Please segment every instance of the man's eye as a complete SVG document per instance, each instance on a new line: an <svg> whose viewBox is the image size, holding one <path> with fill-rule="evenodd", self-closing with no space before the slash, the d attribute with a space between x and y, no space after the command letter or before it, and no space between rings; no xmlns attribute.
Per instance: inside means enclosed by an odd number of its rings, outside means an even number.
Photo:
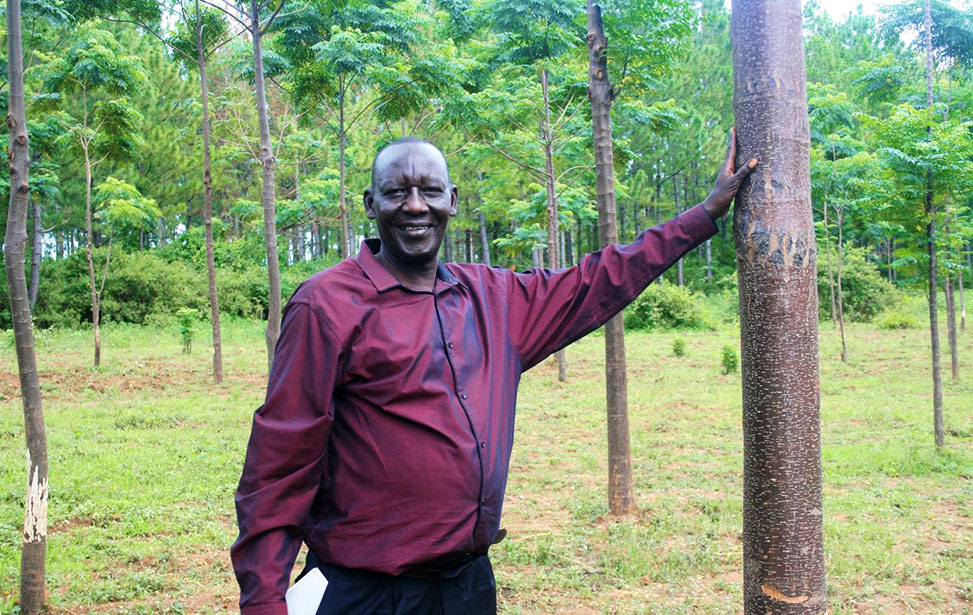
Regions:
<svg viewBox="0 0 973 615"><path fill-rule="evenodd" d="M406 191L402 189L393 189L391 190L387 190L385 193L386 196L394 198L400 197L404 195Z"/></svg>
<svg viewBox="0 0 973 615"><path fill-rule="evenodd" d="M426 188L422 191L426 194L429 195L437 196L442 194L443 190L439 188Z"/></svg>

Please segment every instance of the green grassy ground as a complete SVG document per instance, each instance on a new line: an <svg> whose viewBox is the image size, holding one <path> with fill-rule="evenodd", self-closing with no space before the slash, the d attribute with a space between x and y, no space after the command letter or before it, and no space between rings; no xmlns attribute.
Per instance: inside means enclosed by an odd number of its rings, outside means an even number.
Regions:
<svg viewBox="0 0 973 615"><path fill-rule="evenodd" d="M720 374L721 346L739 343L734 328L716 332L632 334L628 337L630 415L639 514L618 520L607 515L602 338L596 334L569 348L569 382L557 383L556 367L548 361L526 375L520 394L518 428L503 522L510 536L493 550L502 614L741 614L741 410L739 374ZM103 367L91 369L90 333L65 331L41 332L37 338L51 457L48 573L51 613L232 613L238 596L226 550L235 536L232 494L238 479L252 414L262 396L267 361L259 323L228 322L224 330L226 384L209 384L209 354L202 325L193 355L182 355L177 331L110 326L103 333ZM947 448L934 451L927 337L923 330L881 331L861 324L849 327L850 362L840 363L838 336L829 323L822 323L821 381L827 570L833 614L972 613L973 605L973 334L961 335L961 380L951 384L945 355ZM0 353L0 613L15 612L25 475L24 436L10 336L0 339L11 350ZM671 356L675 337L686 339L686 357Z"/></svg>

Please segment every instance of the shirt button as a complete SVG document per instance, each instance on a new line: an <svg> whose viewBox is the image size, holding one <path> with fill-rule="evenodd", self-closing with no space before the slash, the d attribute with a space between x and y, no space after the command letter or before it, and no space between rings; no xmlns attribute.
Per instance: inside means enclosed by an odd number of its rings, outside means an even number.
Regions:
<svg viewBox="0 0 973 615"><path fill-rule="evenodd" d="M481 499L481 503L485 504L487 503L487 499L486 497L482 497Z"/></svg>
<svg viewBox="0 0 973 615"><path fill-rule="evenodd" d="M481 448L486 448L486 443L485 441L481 441L480 444Z"/></svg>
<svg viewBox="0 0 973 615"><path fill-rule="evenodd" d="M452 349L454 347L453 342L452 344L451 342L447 344L448 348Z"/></svg>
<svg viewBox="0 0 973 615"><path fill-rule="evenodd" d="M462 393L461 396L462 399L466 400L468 397L469 396L465 393Z"/></svg>

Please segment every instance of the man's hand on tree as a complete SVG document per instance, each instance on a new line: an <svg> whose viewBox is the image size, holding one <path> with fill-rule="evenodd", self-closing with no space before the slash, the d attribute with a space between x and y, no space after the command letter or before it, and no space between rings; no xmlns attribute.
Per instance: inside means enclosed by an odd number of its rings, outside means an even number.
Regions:
<svg viewBox="0 0 973 615"><path fill-rule="evenodd" d="M719 171L714 187L702 204L708 215L714 220L721 218L727 213L734 198L742 183L759 164L757 159L753 158L739 170L735 170L736 142L735 128L731 128L726 156L724 162Z"/></svg>

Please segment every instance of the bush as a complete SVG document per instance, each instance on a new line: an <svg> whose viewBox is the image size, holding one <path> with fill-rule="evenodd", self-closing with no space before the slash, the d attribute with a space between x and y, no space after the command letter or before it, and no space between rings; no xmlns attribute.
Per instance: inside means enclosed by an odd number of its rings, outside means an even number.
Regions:
<svg viewBox="0 0 973 615"><path fill-rule="evenodd" d="M842 260L842 292L844 299L844 316L848 321L868 322L881 312L892 307L896 303L897 289L883 277L875 264L866 260L867 251L863 248L845 247ZM827 254L820 254L818 260L818 286L820 313L822 319L831 319L831 303L826 260ZM835 282L835 292L837 301L837 250L832 249L832 269Z"/></svg>
<svg viewBox="0 0 973 615"><path fill-rule="evenodd" d="M737 372L739 360L735 349L730 345L724 345L721 352L721 357L722 373L726 375Z"/></svg>
<svg viewBox="0 0 973 615"><path fill-rule="evenodd" d="M878 328L891 330L919 328L920 324L918 319L912 314L901 309L890 309L881 313L874 318L874 323Z"/></svg>
<svg viewBox="0 0 973 615"><path fill-rule="evenodd" d="M680 338L676 338L673 342L672 350L675 357L680 358L685 356L686 344L684 339Z"/></svg>
<svg viewBox="0 0 973 615"><path fill-rule="evenodd" d="M669 284L660 285L652 283L624 312L624 323L626 328L646 330L657 329L712 329L701 299L685 288Z"/></svg>
<svg viewBox="0 0 973 615"><path fill-rule="evenodd" d="M126 252L115 246L111 252L108 275L105 280L101 303L101 322L125 322L144 324L147 318L155 312L170 313L181 307L206 308L208 304L205 288L205 278L201 281L193 269L181 262L167 262L150 252ZM34 312L34 324L39 327L76 327L91 321L91 300L87 257L82 250L68 258L57 261L45 260L42 265L38 302ZM101 284L107 248L100 248L93 251L97 285Z"/></svg>

